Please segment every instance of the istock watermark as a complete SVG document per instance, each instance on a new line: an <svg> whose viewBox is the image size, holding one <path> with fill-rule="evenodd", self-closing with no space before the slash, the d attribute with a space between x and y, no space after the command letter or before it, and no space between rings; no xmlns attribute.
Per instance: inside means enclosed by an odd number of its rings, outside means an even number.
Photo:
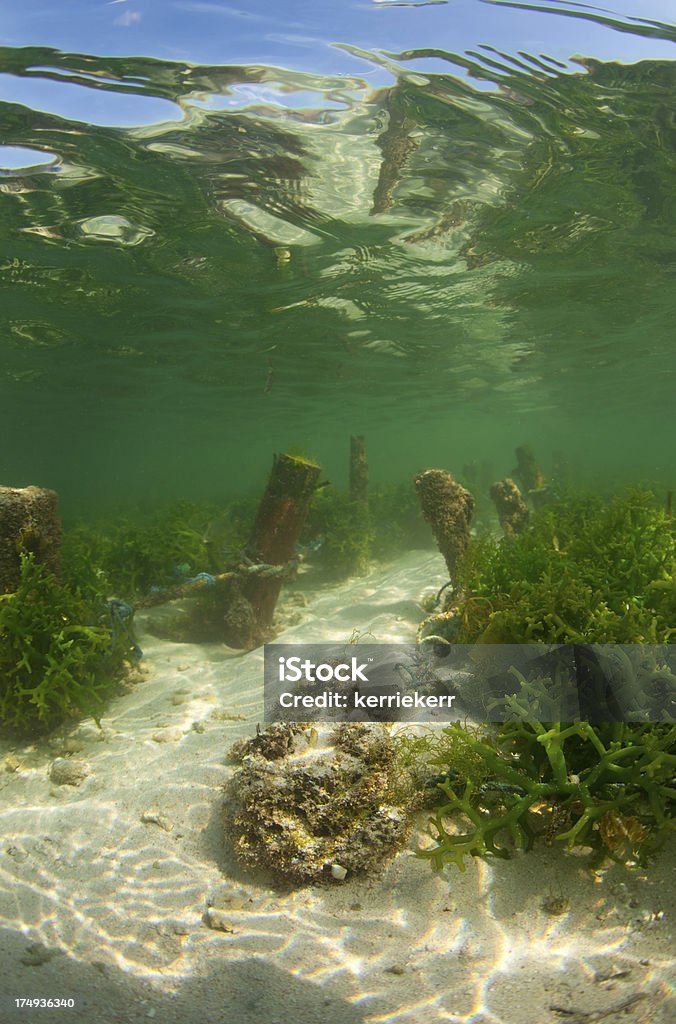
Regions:
<svg viewBox="0 0 676 1024"><path fill-rule="evenodd" d="M453 645L433 642L418 644L274 644L265 646L265 721L418 721L422 722L534 720L541 721L673 721L676 708L676 651L664 645Z"/></svg>
<svg viewBox="0 0 676 1024"><path fill-rule="evenodd" d="M368 678L364 673L367 667L366 663L359 664L357 657L352 657L349 662L339 662L335 664L328 662L316 663L308 659L303 660L298 656L279 656L279 682L286 682L336 682L343 683L350 682L354 683L361 682L368 683Z"/></svg>

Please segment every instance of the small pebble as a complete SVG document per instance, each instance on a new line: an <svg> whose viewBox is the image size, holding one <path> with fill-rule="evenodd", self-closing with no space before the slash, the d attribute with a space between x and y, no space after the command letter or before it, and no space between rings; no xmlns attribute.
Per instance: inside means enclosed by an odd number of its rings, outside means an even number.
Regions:
<svg viewBox="0 0 676 1024"><path fill-rule="evenodd" d="M89 769L87 765L82 762L72 760L64 758L56 758L52 763L50 770L49 777L51 782L57 785L65 785L78 786L89 774Z"/></svg>
<svg viewBox="0 0 676 1024"><path fill-rule="evenodd" d="M63 751L69 754L78 753L84 748L84 744L78 739L74 737L66 739L63 745Z"/></svg>
<svg viewBox="0 0 676 1024"><path fill-rule="evenodd" d="M156 824L165 831L170 832L173 830L173 824L169 818L154 810L144 812L141 816L141 822L147 824Z"/></svg>
<svg viewBox="0 0 676 1024"><path fill-rule="evenodd" d="M335 863L331 867L331 875L335 880L339 881L343 881L346 877L348 872L346 868L339 864Z"/></svg>
<svg viewBox="0 0 676 1024"><path fill-rule="evenodd" d="M158 743L163 743L176 742L181 739L183 734L181 729L177 728L168 728L155 732L152 736L153 740Z"/></svg>
<svg viewBox="0 0 676 1024"><path fill-rule="evenodd" d="M233 933L234 930L224 913L213 907L208 907L206 914L207 923L212 929L222 931L228 933Z"/></svg>

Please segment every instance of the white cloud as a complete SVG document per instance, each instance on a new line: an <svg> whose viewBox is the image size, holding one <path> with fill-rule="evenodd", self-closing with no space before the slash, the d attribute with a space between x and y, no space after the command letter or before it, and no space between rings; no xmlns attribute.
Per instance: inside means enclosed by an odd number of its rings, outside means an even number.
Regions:
<svg viewBox="0 0 676 1024"><path fill-rule="evenodd" d="M121 27L129 27L139 22L142 17L141 13L137 11L126 11L114 20L114 25Z"/></svg>

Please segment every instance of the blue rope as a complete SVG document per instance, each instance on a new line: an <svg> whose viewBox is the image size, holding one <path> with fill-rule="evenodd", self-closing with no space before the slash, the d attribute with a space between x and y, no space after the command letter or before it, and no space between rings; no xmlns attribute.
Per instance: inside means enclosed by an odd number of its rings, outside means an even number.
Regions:
<svg viewBox="0 0 676 1024"><path fill-rule="evenodd" d="M133 608L121 599L112 598L107 601L108 616L112 635L111 652L119 636L125 636L129 646L129 653L133 660L138 661L143 657L143 652L136 640L133 630L132 622L133 618Z"/></svg>

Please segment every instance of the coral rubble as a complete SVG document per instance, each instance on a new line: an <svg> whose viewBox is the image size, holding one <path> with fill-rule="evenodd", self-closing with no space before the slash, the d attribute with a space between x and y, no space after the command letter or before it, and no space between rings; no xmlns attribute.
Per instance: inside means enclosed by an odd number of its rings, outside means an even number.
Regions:
<svg viewBox="0 0 676 1024"><path fill-rule="evenodd" d="M329 752L290 759L279 751L297 749L298 738L309 726L275 725L236 752L245 759L228 786L225 813L226 832L239 862L246 867L267 869L276 879L297 885L323 880L336 880L380 869L404 842L410 831L409 808L389 733L384 727L356 724L340 726L333 737L334 747Z"/></svg>

